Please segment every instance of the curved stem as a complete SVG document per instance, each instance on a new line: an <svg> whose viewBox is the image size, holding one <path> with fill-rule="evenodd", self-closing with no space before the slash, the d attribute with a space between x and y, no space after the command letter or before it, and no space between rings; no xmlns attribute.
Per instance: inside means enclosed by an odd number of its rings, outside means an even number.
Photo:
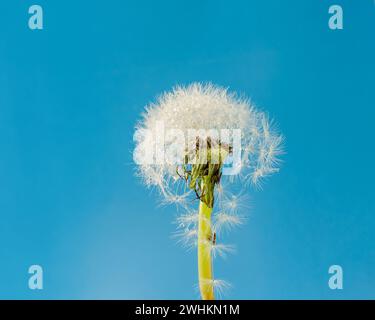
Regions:
<svg viewBox="0 0 375 320"><path fill-rule="evenodd" d="M211 225L211 218L212 208L208 207L203 201L200 201L199 210L198 233L198 265L199 285L201 296L203 300L214 300L213 279L212 265L211 250L212 234Z"/></svg>

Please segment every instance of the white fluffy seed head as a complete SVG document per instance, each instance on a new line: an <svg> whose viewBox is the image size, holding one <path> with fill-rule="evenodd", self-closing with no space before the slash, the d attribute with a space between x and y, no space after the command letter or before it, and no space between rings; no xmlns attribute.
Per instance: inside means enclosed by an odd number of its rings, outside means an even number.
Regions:
<svg viewBox="0 0 375 320"><path fill-rule="evenodd" d="M134 158L138 165L138 174L147 186L157 186L166 198L170 197L168 190L175 188L174 183L179 177L176 171L176 163L183 163L187 148L189 148L189 130L214 130L219 131L225 129L231 132L238 128L241 133L241 170L236 174L247 182L258 184L262 178L276 172L279 162L278 157L282 152L283 137L274 130L274 126L265 113L258 110L246 99L240 97L224 88L210 84L194 83L188 86L177 86L171 92L167 92L160 95L156 102L147 106L142 119L137 125L134 137L135 145ZM158 162L158 155L167 150L174 150L174 154L178 159L172 164L164 159ZM166 133L172 130L178 131L187 138L182 140L169 139ZM165 143L159 144L154 142L162 135ZM143 161L146 155L152 153L152 161ZM160 126L162 122L164 132L161 132Z"/></svg>

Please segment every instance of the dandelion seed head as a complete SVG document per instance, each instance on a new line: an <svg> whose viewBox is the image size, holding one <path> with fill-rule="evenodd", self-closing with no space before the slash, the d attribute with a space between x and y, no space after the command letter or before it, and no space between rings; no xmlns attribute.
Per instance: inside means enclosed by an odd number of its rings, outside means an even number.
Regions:
<svg viewBox="0 0 375 320"><path fill-rule="evenodd" d="M156 161L155 156L172 147L179 163L183 163L186 151L189 147L189 138L178 142L174 139L165 139L164 144L155 144L155 137L159 137L164 134L160 129L160 123L163 123L165 132L169 130L177 130L187 137L189 136L189 130L216 130L220 132L221 129L232 130L241 129L241 160L242 166L239 176L251 183L257 184L261 178L275 172L279 164L278 157L282 152L282 136L277 133L273 124L264 113L256 109L249 100L228 91L228 89L210 84L193 83L187 86L177 86L172 91L161 94L156 101L147 106L142 119L137 125L134 137L135 144L134 159L140 160L148 153L152 152L152 161L146 162L138 161L138 174L143 180L147 186L156 186L162 190L162 194L174 185L169 182L178 180L180 173L176 172L176 165L171 165L164 159Z"/></svg>

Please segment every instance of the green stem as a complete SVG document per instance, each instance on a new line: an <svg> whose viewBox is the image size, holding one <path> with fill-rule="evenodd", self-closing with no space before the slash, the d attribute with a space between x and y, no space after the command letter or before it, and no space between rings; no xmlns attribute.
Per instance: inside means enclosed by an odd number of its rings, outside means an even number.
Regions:
<svg viewBox="0 0 375 320"><path fill-rule="evenodd" d="M211 250L212 239L211 220L211 215L213 208L209 207L204 201L200 201L199 209L198 232L198 265L199 285L201 296L203 300L214 300L213 280L213 276ZM204 186L204 179L202 182L202 190Z"/></svg>

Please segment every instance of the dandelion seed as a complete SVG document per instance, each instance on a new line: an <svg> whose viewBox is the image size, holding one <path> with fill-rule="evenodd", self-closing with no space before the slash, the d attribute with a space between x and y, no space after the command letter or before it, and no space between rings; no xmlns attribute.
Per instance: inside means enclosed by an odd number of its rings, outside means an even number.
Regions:
<svg viewBox="0 0 375 320"><path fill-rule="evenodd" d="M276 169L280 163L280 158L278 157L285 153L284 152L282 145L284 138L281 136L277 136L272 139L268 144L268 149L264 161L268 167L274 168Z"/></svg>
<svg viewBox="0 0 375 320"><path fill-rule="evenodd" d="M258 168L253 172L252 177L252 181L254 185L258 185L260 181L261 178L265 176L265 169L263 168Z"/></svg>
<svg viewBox="0 0 375 320"><path fill-rule="evenodd" d="M220 233L224 230L228 230L229 231L233 229L235 227L242 225L245 221L245 217L237 214L230 214L223 212L218 212L214 217L214 219L213 228L215 232Z"/></svg>
<svg viewBox="0 0 375 320"><path fill-rule="evenodd" d="M166 205L175 204L177 207L178 208L179 206L183 208L187 209L187 202L191 192L190 191L183 194L174 194L168 191L166 191L164 195L164 198L161 203L162 205Z"/></svg>
<svg viewBox="0 0 375 320"><path fill-rule="evenodd" d="M241 193L236 195L232 194L228 195L227 196L221 203L223 210L228 212L231 214L237 213L240 209L248 208L249 206L249 199L247 195Z"/></svg>
<svg viewBox="0 0 375 320"><path fill-rule="evenodd" d="M224 191L224 187L222 183L218 184L218 185L216 189L216 193L219 199L223 199L225 190Z"/></svg>
<svg viewBox="0 0 375 320"><path fill-rule="evenodd" d="M218 297L221 298L225 295L227 291L229 291L232 287L229 282L219 279L210 279L200 278L200 282L201 284L200 286L202 291L202 286L204 287L203 291L204 290L208 291L213 290Z"/></svg>
<svg viewBox="0 0 375 320"><path fill-rule="evenodd" d="M211 248L211 252L214 258L219 257L226 258L228 254L232 254L235 253L235 246L231 245L228 245L220 243L216 243L214 244L212 243L210 244Z"/></svg>
<svg viewBox="0 0 375 320"><path fill-rule="evenodd" d="M189 213L181 215L178 218L177 216L176 222L178 226L178 228L184 228L192 226L192 225L195 226L198 224L199 213L197 212L189 212Z"/></svg>
<svg viewBox="0 0 375 320"><path fill-rule="evenodd" d="M176 238L178 243L180 244L184 247L190 249L196 246L197 244L197 237L198 233L197 229L196 229L184 228L186 229L176 231L171 237Z"/></svg>

